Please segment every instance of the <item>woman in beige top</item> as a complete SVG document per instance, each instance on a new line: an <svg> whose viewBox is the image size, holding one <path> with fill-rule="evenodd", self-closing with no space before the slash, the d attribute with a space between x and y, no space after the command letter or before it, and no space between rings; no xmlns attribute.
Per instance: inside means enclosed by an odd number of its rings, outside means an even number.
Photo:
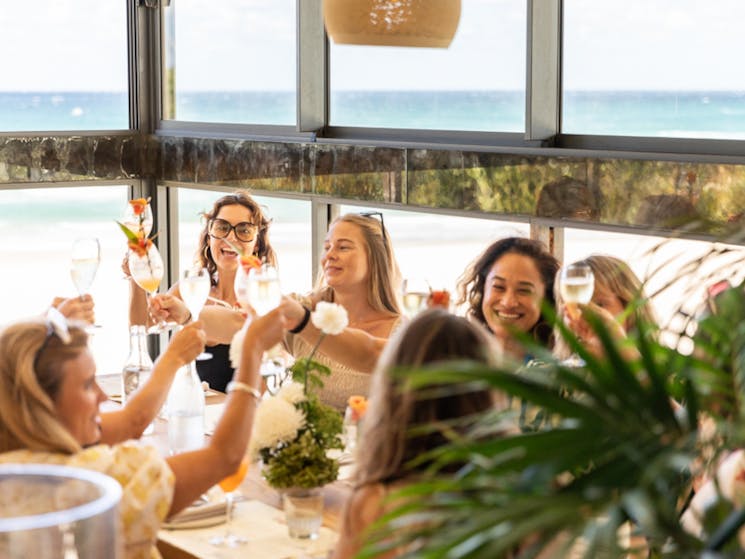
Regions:
<svg viewBox="0 0 745 559"><path fill-rule="evenodd" d="M340 335L324 337L315 358L331 368L331 376L323 379L324 385L320 392L321 400L343 411L349 395L367 395L370 375L388 338L399 322L401 314L398 299L399 272L390 241L382 221L370 215L346 214L333 221L325 239L317 288L306 297L285 297L282 306L290 324L294 326L287 340L288 351L297 358L308 356L322 333L307 319L319 301L332 301L344 307L349 315L349 326Z"/></svg>
<svg viewBox="0 0 745 559"><path fill-rule="evenodd" d="M365 542L365 530L384 513L386 494L414 479L431 464L421 462L415 469L407 465L415 458L446 443L448 436L436 430L412 435L411 429L417 426L443 424L491 409L497 402L493 393L486 389L472 390L460 389L425 397L426 391L405 390L406 379L391 373L396 367L415 367L447 361L469 359L483 364L496 365L499 354L495 340L483 327L440 309L431 309L421 313L394 335L385 351L373 376L371 396L363 423L354 490L348 501L342 520L339 540L333 559L349 559L355 557ZM392 552L385 557L397 556L398 552Z"/></svg>

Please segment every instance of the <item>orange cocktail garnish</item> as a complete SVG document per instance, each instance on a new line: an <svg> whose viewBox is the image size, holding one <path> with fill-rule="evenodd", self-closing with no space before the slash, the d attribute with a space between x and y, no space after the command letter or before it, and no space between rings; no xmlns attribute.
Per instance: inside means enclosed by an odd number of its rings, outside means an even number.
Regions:
<svg viewBox="0 0 745 559"><path fill-rule="evenodd" d="M218 484L223 491L227 493L234 491L239 487L246 475L249 466L249 462L247 458L244 458L241 463L237 471L221 480Z"/></svg>
<svg viewBox="0 0 745 559"><path fill-rule="evenodd" d="M366 411L367 407L367 400L364 396L354 395L349 397L348 405L351 410L352 414L352 420L359 421L364 415Z"/></svg>

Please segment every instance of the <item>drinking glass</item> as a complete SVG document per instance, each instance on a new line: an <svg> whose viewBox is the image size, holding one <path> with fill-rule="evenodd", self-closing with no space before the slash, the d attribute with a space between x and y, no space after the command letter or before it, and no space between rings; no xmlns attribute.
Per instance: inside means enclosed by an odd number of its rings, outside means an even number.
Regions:
<svg viewBox="0 0 745 559"><path fill-rule="evenodd" d="M164 274L164 265L157 247L152 243L143 256L134 251L130 250L128 259L131 276L140 287L146 292L148 307L149 308L151 298L157 291ZM160 333L172 329L176 324L169 324L162 320L158 324L148 329L148 333Z"/></svg>
<svg viewBox="0 0 745 559"><path fill-rule="evenodd" d="M199 316L205 304L211 288L209 273L206 268L193 268L188 270L184 271L179 285L179 289L182 299L189 311L193 320L198 320ZM210 359L213 357L211 353L203 352L198 355L196 359L201 361Z"/></svg>
<svg viewBox="0 0 745 559"><path fill-rule="evenodd" d="M259 316L263 315L280 305L281 299L281 291L277 269L273 266L265 264L258 268L251 269L248 274L246 286L247 291L246 295L249 303Z"/></svg>
<svg viewBox="0 0 745 559"><path fill-rule="evenodd" d="M143 214L139 215L135 213L132 204L128 203L126 207L122 222L132 232L141 234L144 238L149 236L153 226L153 216L151 208L149 204L146 204Z"/></svg>
<svg viewBox="0 0 745 559"><path fill-rule="evenodd" d="M429 288L425 281L420 280L404 279L402 286L402 301L405 312L409 318L413 317L419 312L425 308L428 295L429 295Z"/></svg>
<svg viewBox="0 0 745 559"><path fill-rule="evenodd" d="M245 283L245 295L249 304L258 315L264 315L281 304L281 291L277 269L273 265L265 264L258 268L254 268L249 271ZM269 351L263 354L260 372L265 380L268 389L277 391L285 373L284 362L281 358L276 362L268 356Z"/></svg>
<svg viewBox="0 0 745 559"><path fill-rule="evenodd" d="M81 238L74 241L72 246L71 259L71 277L77 291L80 296L87 294L92 284L98 269L100 262L100 244L98 238ZM99 328L99 325L89 325L89 328Z"/></svg>
<svg viewBox="0 0 745 559"><path fill-rule="evenodd" d="M234 494L237 488L239 487L246 475L249 467L248 459L244 457L237 471L221 480L218 484L225 494L226 504L226 527L225 534L221 536L214 536L208 540L211 545L218 546L237 547L246 543L246 539L231 532L232 521L234 506Z"/></svg>
<svg viewBox="0 0 745 559"><path fill-rule="evenodd" d="M594 275L589 265L582 263L573 263L562 268L559 277L559 289L566 308L566 312L571 316L575 316L577 304L586 304L591 301L594 290ZM577 354L572 354L563 364L570 366L584 366L584 362Z"/></svg>

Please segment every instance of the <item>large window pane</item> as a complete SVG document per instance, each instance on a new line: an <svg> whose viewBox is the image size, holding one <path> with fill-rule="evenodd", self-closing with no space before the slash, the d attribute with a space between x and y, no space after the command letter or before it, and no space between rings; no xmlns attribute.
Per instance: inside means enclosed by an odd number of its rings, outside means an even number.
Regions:
<svg viewBox="0 0 745 559"><path fill-rule="evenodd" d="M78 296L70 276L70 260L73 241L78 238L95 237L99 239L101 251L100 264L90 291L95 301L96 322L102 326L89 338L99 374L120 372L128 351L128 301L129 287L121 269L122 260L127 251L126 239L115 223L123 215L128 197L127 186L101 187L50 188L21 190L0 190L0 236L3 240L0 250L0 259L4 264L0 284L1 323L43 313L55 296L69 297Z"/></svg>
<svg viewBox="0 0 745 559"><path fill-rule="evenodd" d="M340 209L341 213L379 211L383 214L385 227L390 237L403 279L415 286L427 285L434 289L448 289L455 298L455 287L458 279L468 265L492 242L500 238L511 236L528 237L530 232L529 224L474 218L460 217L376 208L343 205Z"/></svg>
<svg viewBox="0 0 745 559"><path fill-rule="evenodd" d="M280 282L284 293L296 292L304 293L310 290L312 284L311 237L311 215L310 202L258 196L253 196L272 220L269 238L279 260ZM203 223L202 216L204 212L211 210L214 202L224 194L218 192L187 189L179 189L179 259L181 268L186 269L194 260Z"/></svg>
<svg viewBox="0 0 745 559"><path fill-rule="evenodd" d="M278 125L293 125L296 120L296 61L295 0L227 0L215 5L194 0L178 0L165 9L165 69L163 98L164 118L200 122L267 124Z"/></svg>
<svg viewBox="0 0 745 559"><path fill-rule="evenodd" d="M745 138L745 73L737 70L741 65L739 56L745 48L745 36L741 32L741 23L745 18L745 3L737 0L629 0L622 2L598 2L594 0L566 0L564 4L564 60L563 131L568 133L713 138Z"/></svg>
<svg viewBox="0 0 745 559"><path fill-rule="evenodd" d="M514 132L524 130L525 78L526 0L463 0L459 27L449 49L414 48L340 45L331 44L330 67L331 104L330 121L332 125L346 126Z"/></svg>
<svg viewBox="0 0 745 559"><path fill-rule="evenodd" d="M28 131L125 129L129 127L128 94L126 6L124 2L102 2L98 0L38 0L31 2L4 2L0 11L0 50L3 54L2 78L0 82L0 131Z"/></svg>

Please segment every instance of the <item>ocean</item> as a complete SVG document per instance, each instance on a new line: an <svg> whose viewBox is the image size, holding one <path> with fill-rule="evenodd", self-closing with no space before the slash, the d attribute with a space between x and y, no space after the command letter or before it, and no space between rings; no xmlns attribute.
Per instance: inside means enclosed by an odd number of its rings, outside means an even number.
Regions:
<svg viewBox="0 0 745 559"><path fill-rule="evenodd" d="M745 135L745 92L691 91L684 92L664 91L567 91L563 100L563 131L570 133L744 139ZM331 94L330 123L336 126L411 128L452 130L519 132L524 129L524 93L520 91L339 91ZM123 129L128 127L128 99L125 92L0 92L0 131L95 130ZM185 121L294 125L296 100L294 92L249 92L176 92L176 117Z"/></svg>
<svg viewBox="0 0 745 559"><path fill-rule="evenodd" d="M0 191L0 258L5 264L0 278L0 323L41 311L55 295L72 296L76 294L69 275L69 250L76 237L98 237L101 244L101 263L91 291L96 301L97 321L103 326L92 338L92 347L101 373L118 371L126 356L128 287L120 268L126 249L125 239L113 221L122 217L127 198L127 186L50 188ZM733 93L702 92L681 94L659 92L597 93L569 93L565 102L565 125L584 132L737 138L745 136L745 95ZM332 102L332 123L354 126L397 126L517 131L522 129L524 98L518 92L350 92L336 95ZM394 244L403 277L438 288L454 289L458 276L492 239L510 235L529 235L528 224L385 210L385 224ZM91 129L96 130L122 129L128 126L126 94L120 93L0 93L0 130L7 132ZM308 201L258 197L273 219L271 239L279 255L281 281L284 292L305 292L312 285L309 236L311 213ZM271 94L222 92L186 94L178 99L178 114L186 120L253 122L265 124L290 124L294 117L294 94L288 93ZM642 278L656 265L644 252L662 239L619 234L567 230L567 259L575 260L597 251L629 259L635 272ZM218 196L214 192L185 189L180 194L179 216L181 243L179 251L182 270L192 259L200 226L199 216ZM706 250L708 243L677 240L656 256L658 262L676 252L681 257ZM681 302L674 292L656 297L655 305L664 321ZM346 205L341 212L361 210Z"/></svg>

